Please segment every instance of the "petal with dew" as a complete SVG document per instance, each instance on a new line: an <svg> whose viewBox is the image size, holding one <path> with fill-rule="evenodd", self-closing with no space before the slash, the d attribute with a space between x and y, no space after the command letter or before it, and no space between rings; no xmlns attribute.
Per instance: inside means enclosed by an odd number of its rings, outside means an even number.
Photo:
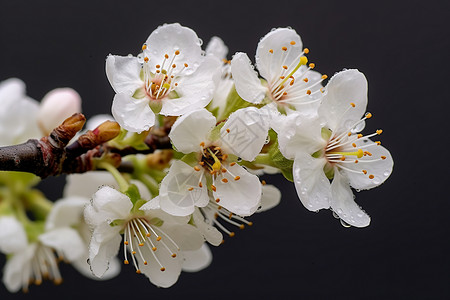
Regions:
<svg viewBox="0 0 450 300"><path fill-rule="evenodd" d="M334 176L333 180L331 184L331 191L332 195L331 200L331 207L336 214L344 221L350 225L357 227L367 227L370 223L370 217L356 204L354 200L354 196L350 188L348 180L335 168Z"/></svg>
<svg viewBox="0 0 450 300"><path fill-rule="evenodd" d="M212 261L212 254L207 244L203 244L201 248L197 250L189 251L183 251L183 255L184 259L182 267L182 270L186 272L196 272L200 271L204 269L210 265Z"/></svg>
<svg viewBox="0 0 450 300"><path fill-rule="evenodd" d="M109 81L111 85L116 93L124 93L128 94L133 95L137 89L142 88L144 84L140 77L140 74L142 67L137 57L127 56L108 55L106 62L106 74Z"/></svg>
<svg viewBox="0 0 450 300"><path fill-rule="evenodd" d="M140 133L149 130L155 123L155 114L151 109L149 105L149 101L147 98L139 99L134 98L130 95L125 93L119 93L115 95L112 106L112 113L115 119L120 125L120 126L129 131L134 132Z"/></svg>

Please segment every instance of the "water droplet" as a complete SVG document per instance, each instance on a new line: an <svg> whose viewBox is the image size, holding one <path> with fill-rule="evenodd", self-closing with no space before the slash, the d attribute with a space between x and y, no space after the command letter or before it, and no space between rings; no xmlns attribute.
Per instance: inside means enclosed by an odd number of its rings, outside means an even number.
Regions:
<svg viewBox="0 0 450 300"><path fill-rule="evenodd" d="M388 176L390 175L390 171L389 170L385 170L387 171L384 171L383 175L387 177Z"/></svg>
<svg viewBox="0 0 450 300"><path fill-rule="evenodd" d="M203 45L203 40L199 38L198 41L198 45L201 46Z"/></svg>
<svg viewBox="0 0 450 300"><path fill-rule="evenodd" d="M336 212L338 213L336 214L342 214L343 213L342 209L338 208Z"/></svg>

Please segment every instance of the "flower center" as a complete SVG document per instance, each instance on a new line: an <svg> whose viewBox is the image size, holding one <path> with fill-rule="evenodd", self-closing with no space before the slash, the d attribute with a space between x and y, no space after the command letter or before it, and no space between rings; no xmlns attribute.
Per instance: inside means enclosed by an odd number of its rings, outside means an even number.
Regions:
<svg viewBox="0 0 450 300"><path fill-rule="evenodd" d="M161 272L166 270L159 257L163 255L169 255L173 258L176 258L179 248L172 238L165 233L160 227L162 225L162 221L156 218L148 221L144 218L134 218L127 222L124 231L124 264L129 264L127 249L131 254L131 258L136 269L136 273L140 274L141 271L136 260L140 259L144 265L147 265L149 260L154 260L159 266Z"/></svg>
<svg viewBox="0 0 450 300"><path fill-rule="evenodd" d="M58 261L63 260L63 256L62 253L56 253L56 257L54 250L48 247L38 243L36 247L35 254L31 259L29 268L25 268L22 272L30 272L22 276L22 286L23 292L28 292L28 286L33 283L37 285L42 284L43 279L47 279L52 280L54 284L58 285L62 283L62 278L58 266Z"/></svg>
<svg viewBox="0 0 450 300"><path fill-rule="evenodd" d="M367 175L370 179L374 179L374 175L370 174L366 169L357 170L347 167L346 164L356 164L360 162L371 163L386 159L385 155L378 158L367 158L372 157L372 153L366 149L375 145L380 145L382 142L369 143L365 145L363 142L374 136L382 134L381 128L374 133L367 135L357 134L352 131L366 120L372 117L372 113L366 113L364 117L358 121L344 129L342 133L338 134L332 132L328 129L322 129L322 137L329 140L324 150L324 156L327 160L328 164L324 167L326 176L331 179L334 175L334 166L352 173L357 173L363 175ZM355 107L355 103L350 103L350 107L342 114L344 115L351 109Z"/></svg>
<svg viewBox="0 0 450 300"><path fill-rule="evenodd" d="M302 55L309 53L309 49L305 48L289 65L286 62L292 47L296 43L292 41L289 48L284 46L279 50L269 49L269 68L272 69L278 70L271 78L267 78L268 82L268 87L271 99L279 104L287 105L292 104L294 105L311 103L319 100L314 98L314 94L321 92L320 88L313 93L311 89L318 85L328 77L324 74L321 79L309 84L309 80L306 76L309 71L315 67L315 64L310 63L306 69L301 67L307 65L308 61L307 57ZM278 61L274 55L275 51L281 51L281 55L278 55ZM271 65L275 65L274 69Z"/></svg>
<svg viewBox="0 0 450 300"><path fill-rule="evenodd" d="M149 64L150 60L148 56L144 56L143 71L144 79L143 77L145 91L148 97L154 100L159 100L164 98L178 86L177 79L189 65L187 63L183 63L181 67L176 64L176 59L180 52L179 50L175 50L172 56L165 54L161 64L157 64L155 73L151 72ZM142 48L143 50L147 49L146 44Z"/></svg>

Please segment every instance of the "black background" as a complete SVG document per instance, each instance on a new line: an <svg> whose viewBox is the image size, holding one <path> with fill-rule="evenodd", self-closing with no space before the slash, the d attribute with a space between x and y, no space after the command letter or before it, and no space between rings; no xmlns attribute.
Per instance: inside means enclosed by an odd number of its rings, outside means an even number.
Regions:
<svg viewBox="0 0 450 300"><path fill-rule="evenodd" d="M101 1L0 1L0 80L17 76L26 82L28 95L39 100L52 88L70 86L79 92L83 100L83 111L88 118L99 113L110 113L113 91L105 76L104 61L107 54L136 54L147 37L157 26L165 23L178 22L195 30L205 45L213 35L221 37L230 48L229 57L237 51L247 52L253 60L258 40L272 28L290 26L301 35L304 45L310 49L309 60L316 63L317 70L330 76L344 68L356 68L365 73L369 83L369 110L374 116L367 124L365 132L372 132L380 127L384 130L381 141L394 157L394 172L385 184L373 190L356 193L356 200L372 217L371 226L362 229L342 227L329 211L307 212L298 199L293 185L278 176L269 176L266 180L277 185L283 192L282 204L272 210L252 217L253 227L240 232L221 246L213 249L214 260L210 267L198 273L182 273L178 282L170 289L159 289L149 283L145 276L135 274L133 267L125 265L117 278L104 282L93 281L85 278L68 265L61 266L65 283L56 287L47 281L40 287L32 286L29 294L10 294L0 285L0 299L73 299L88 297L151 299L156 296L171 299L178 297L245 299L399 299L450 299L449 230L450 201L446 187L449 168L446 156L448 151L448 113L449 27L446 21L450 16L446 1L295 1L214 2L198 1ZM61 195L60 185L65 181L61 177L44 181L40 186L53 201Z"/></svg>

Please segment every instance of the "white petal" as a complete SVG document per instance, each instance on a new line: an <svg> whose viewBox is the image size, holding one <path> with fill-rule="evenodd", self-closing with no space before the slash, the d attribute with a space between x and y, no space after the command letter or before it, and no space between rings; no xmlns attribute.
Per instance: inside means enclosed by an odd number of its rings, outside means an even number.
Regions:
<svg viewBox="0 0 450 300"><path fill-rule="evenodd" d="M76 113L81 113L81 97L76 91L70 88L57 88L47 93L43 98L41 102L39 111L37 116L39 125L44 135L49 135L53 129L60 125L66 119Z"/></svg>
<svg viewBox="0 0 450 300"><path fill-rule="evenodd" d="M222 147L226 148L226 152L235 154L245 160L249 161L253 161L260 152L266 141L269 128L269 123L260 112L260 110L254 107L250 107L246 108L240 109L230 115L227 121L221 129L221 143Z"/></svg>
<svg viewBox="0 0 450 300"><path fill-rule="evenodd" d="M77 225L82 221L84 208L89 202L88 198L74 196L72 197L64 198L59 200L55 202L50 212L47 217L45 226L46 230L50 230L55 228L69 226L73 226Z"/></svg>
<svg viewBox="0 0 450 300"><path fill-rule="evenodd" d="M367 81L364 74L354 69L341 71L332 77L325 88L326 89L326 93L319 108L319 115L325 119L329 128L334 132L339 133L350 131L353 125L360 120L366 110L367 102ZM352 107L351 103L352 103L356 106Z"/></svg>
<svg viewBox="0 0 450 300"><path fill-rule="evenodd" d="M147 98L139 99L134 98L128 94L124 93L119 93L115 95L112 106L112 113L115 119L120 125L120 126L129 131L138 133L149 130L151 126L153 126L155 122L155 115L149 106L149 101Z"/></svg>
<svg viewBox="0 0 450 300"><path fill-rule="evenodd" d="M367 139L359 139L355 141L357 148L364 146L363 150L370 152L371 156L368 155L358 159L358 163L347 164L343 164L344 167L356 171L357 173L344 170L341 171L348 179L352 187L359 190L370 189L380 185L389 177L392 172L393 166L393 160L391 155L387 149ZM367 174L362 173L362 170L366 170ZM370 179L370 175L374 175L373 179ZM384 156L384 160L380 158ZM351 150L354 151L355 147Z"/></svg>
<svg viewBox="0 0 450 300"><path fill-rule="evenodd" d="M208 193L207 193L205 176L201 176L204 170L195 171L194 168L181 161L174 161L167 174L161 182L160 192L159 196L161 209L172 215L179 216L187 216L193 213L195 206L201 207L207 205L209 201ZM199 188L199 182L202 182L203 188Z"/></svg>
<svg viewBox="0 0 450 300"><path fill-rule="evenodd" d="M293 29L283 28L279 28L270 32L263 37L258 44L256 55L256 64L261 76L270 81L280 74L282 70L282 65L290 66L294 61L303 51L302 46L302 42L299 35ZM281 47L286 47L288 51L283 51ZM292 40L296 45L291 45ZM269 52L271 49L273 53Z"/></svg>
<svg viewBox="0 0 450 300"><path fill-rule="evenodd" d="M318 118L309 118L309 117L296 114L292 114L282 119L283 123L280 127L281 129L278 135L279 149L284 156L289 159L294 159L298 152L311 154L325 147L326 143L321 134L321 127L322 127Z"/></svg>
<svg viewBox="0 0 450 300"><path fill-rule="evenodd" d="M256 104L260 103L264 98L267 90L262 84L257 74L253 68L251 61L245 53L237 52L233 57L231 61L231 70L233 78L235 83L235 87L237 92L241 98L249 102Z"/></svg>
<svg viewBox="0 0 450 300"><path fill-rule="evenodd" d="M27 237L24 229L22 225L15 217L11 216L2 216L0 219L0 253L8 254L20 251L24 249L27 245Z"/></svg>
<svg viewBox="0 0 450 300"><path fill-rule="evenodd" d="M168 99L163 99L160 114L164 115L177 116L184 114L188 112L200 109L206 106L212 99L214 92L214 86L213 75L221 68L221 62L208 56L205 60L193 74L179 78L178 85L175 89L180 98Z"/></svg>
<svg viewBox="0 0 450 300"><path fill-rule="evenodd" d="M281 193L279 189L273 185L269 185L267 184L262 186L262 191L261 204L257 212L261 212L266 211L278 205L281 199Z"/></svg>
<svg viewBox="0 0 450 300"><path fill-rule="evenodd" d="M113 176L109 172L105 171L93 171L80 174L71 174L66 177L66 184L63 193L64 197L77 196L89 199L93 197L92 196L101 186L105 185L114 186L117 184Z"/></svg>
<svg viewBox="0 0 450 300"><path fill-rule="evenodd" d="M293 170L294 183L299 197L304 206L309 210L314 211L322 209L326 209L330 207L331 193L329 180L325 175L323 170L326 160L313 157L307 153L298 153L294 161Z"/></svg>
<svg viewBox="0 0 450 300"><path fill-rule="evenodd" d="M188 153L200 151L200 143L208 140L210 132L216 123L216 118L210 112L205 109L202 109L185 114L176 120L171 129L169 136L173 144L178 151L188 154Z"/></svg>
<svg viewBox="0 0 450 300"><path fill-rule="evenodd" d="M220 199L220 205L227 209L233 213L242 216L248 216L254 213L260 205L261 195L261 184L257 176L251 174L242 167L237 164L236 165L227 167L227 172L221 174L229 181L225 183L220 178L220 177L215 180L216 192L214 192L214 197ZM236 176L240 176L239 180L234 179Z"/></svg>
<svg viewBox="0 0 450 300"><path fill-rule="evenodd" d="M185 224L181 225L179 224L167 226L163 223L162 230L169 236L173 239L182 251L191 251L199 249L203 245L204 241L203 235L200 232L197 227L189 224Z"/></svg>
<svg viewBox="0 0 450 300"><path fill-rule="evenodd" d="M91 117L86 123L85 128L89 130L93 130L98 126L106 121L114 121L114 119L111 115L105 114L99 114Z"/></svg>
<svg viewBox="0 0 450 300"><path fill-rule="evenodd" d="M120 243L122 239L121 235L118 232L109 239L102 243L95 242L94 236L89 246L89 262L91 270L94 275L98 277L102 277L108 269L110 261L117 255L120 247ZM110 226L107 223L106 226Z"/></svg>
<svg viewBox="0 0 450 300"><path fill-rule="evenodd" d="M98 211L105 214L110 220L121 219L126 219L129 214L131 209L133 205L129 197L114 189L110 187L106 186L96 192L93 196L92 206Z"/></svg>
<svg viewBox="0 0 450 300"><path fill-rule="evenodd" d="M49 231L44 233L39 236L39 240L45 245L49 247L53 248L61 252L68 261L71 261L79 258L84 255L85 251L85 245L77 231L71 228L67 227L63 227Z"/></svg>
<svg viewBox="0 0 450 300"><path fill-rule="evenodd" d="M84 276L94 280L108 280L115 277L119 274L121 269L121 265L120 261L116 258L113 258L110 260L108 268L101 278L98 277L93 275L89 265L87 261L89 257L85 256L82 256L82 257L78 259L71 262L74 268Z"/></svg>
<svg viewBox="0 0 450 300"><path fill-rule="evenodd" d="M25 277L26 282L28 282L29 277L31 274L31 260L35 253L36 249L36 243L30 245L21 251L17 253L7 260L4 268L3 277L3 282L6 287L8 291L13 293L19 291L22 286Z"/></svg>
<svg viewBox="0 0 450 300"><path fill-rule="evenodd" d="M167 288L171 286L176 283L181 272L182 258L178 251L175 251L176 257L174 258L166 252L162 252L158 253L159 249L153 254L149 248L150 247L142 247L140 250L142 251L143 257L147 259L147 263L146 266L139 255L135 255L138 262L139 268L143 274L145 274L153 284L159 287ZM156 254L159 261L165 269L164 271L160 271L160 266L153 255Z"/></svg>
<svg viewBox="0 0 450 300"><path fill-rule="evenodd" d="M207 244L203 244L201 248L197 250L191 251L183 251L184 260L182 270L186 272L196 272L200 271L204 269L210 265L212 261L212 254Z"/></svg>
<svg viewBox="0 0 450 300"><path fill-rule="evenodd" d="M340 174L340 173L335 167L334 177L331 186L332 197L331 200L331 207L336 214L344 221L349 224L356 227L367 227L370 223L370 217L356 204L354 200L354 196L351 190L348 182L346 178Z"/></svg>
<svg viewBox="0 0 450 300"><path fill-rule="evenodd" d="M157 197L155 197L141 206L140 209L141 210L146 211L150 210L154 210L161 209L160 204L160 199L158 195Z"/></svg>
<svg viewBox="0 0 450 300"><path fill-rule="evenodd" d="M201 47L201 43L196 33L191 28L184 27L177 23L172 24L166 24L159 27L151 33L146 42L147 47L144 51L144 55L149 57L149 65L152 72L155 73L157 64L162 65L166 53L169 57L169 63L174 56L175 51L180 51L179 55L177 55L174 61L175 64L180 65L187 63L188 65L184 72L187 74L194 72L203 59Z"/></svg>
<svg viewBox="0 0 450 300"><path fill-rule="evenodd" d="M197 208L193 215L193 219L196 226L207 242L215 246L219 246L223 240L223 238L222 233L213 226L207 223L203 216Z"/></svg>
<svg viewBox="0 0 450 300"><path fill-rule="evenodd" d="M140 78L140 74L142 67L137 57L133 57L125 56L127 57L113 55L109 55L106 60L106 73L109 81L111 85L116 93L124 93L128 94L133 95L138 88L142 88L144 84Z"/></svg>
<svg viewBox="0 0 450 300"><path fill-rule="evenodd" d="M206 50L206 55L211 55L216 58L220 60L226 59L227 54L228 52L228 48L223 41L223 40L216 36L213 36L207 45Z"/></svg>

